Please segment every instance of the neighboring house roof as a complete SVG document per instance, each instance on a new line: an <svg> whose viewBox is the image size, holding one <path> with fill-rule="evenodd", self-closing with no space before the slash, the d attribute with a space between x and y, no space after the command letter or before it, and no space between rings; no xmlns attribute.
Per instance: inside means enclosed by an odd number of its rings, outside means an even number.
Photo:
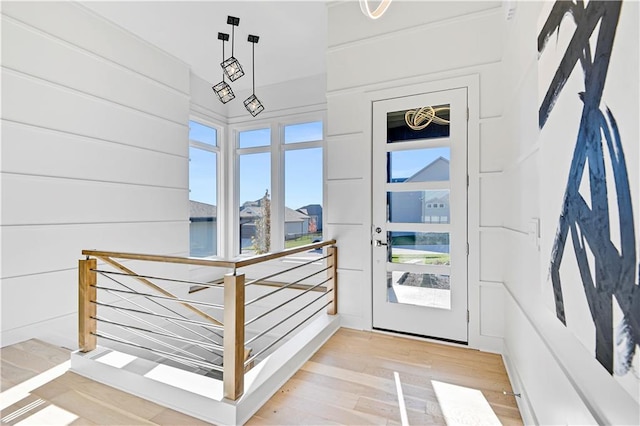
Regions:
<svg viewBox="0 0 640 426"><path fill-rule="evenodd" d="M436 180L449 180L449 160L441 156L436 159L405 180L405 182L420 182Z"/></svg>
<svg viewBox="0 0 640 426"><path fill-rule="evenodd" d="M306 214L302 212L291 209L287 207L285 207L285 222L301 222L305 220L309 219L309 215Z"/></svg>
<svg viewBox="0 0 640 426"><path fill-rule="evenodd" d="M430 190L429 192L428 190L429 197L424 200L427 203L433 203L435 202L440 203L444 203L448 204L449 202L449 190Z"/></svg>
<svg viewBox="0 0 640 426"><path fill-rule="evenodd" d="M252 205L244 205L240 210L240 218L246 218L261 217L262 215L261 207Z"/></svg>
<svg viewBox="0 0 640 426"><path fill-rule="evenodd" d="M252 205L245 203L242 207L240 211L240 218L243 219L257 218L262 216L262 211L261 207ZM285 207L285 223L296 222L301 222L310 218L305 214L287 207Z"/></svg>
<svg viewBox="0 0 640 426"><path fill-rule="evenodd" d="M190 218L217 218L217 206L213 205L190 200Z"/></svg>

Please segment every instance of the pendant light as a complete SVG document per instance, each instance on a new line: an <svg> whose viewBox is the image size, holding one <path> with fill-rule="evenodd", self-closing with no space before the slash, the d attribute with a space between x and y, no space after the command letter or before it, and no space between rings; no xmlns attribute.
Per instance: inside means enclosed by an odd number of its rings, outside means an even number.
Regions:
<svg viewBox="0 0 640 426"><path fill-rule="evenodd" d="M264 110L264 106L256 96L255 93L255 44L258 43L259 36L253 35L249 35L248 40L252 45L252 76L253 80L252 89L252 95L244 101L245 108L250 112L252 116L256 116Z"/></svg>
<svg viewBox="0 0 640 426"><path fill-rule="evenodd" d="M231 16L228 16L227 23L232 26L232 36L231 34L232 49L231 56L227 59L222 62L221 66L223 70L229 79L232 82L243 76L244 72L241 65L238 60L234 56L234 31L235 27L239 25L239 18Z"/></svg>
<svg viewBox="0 0 640 426"><path fill-rule="evenodd" d="M222 103L224 104L235 98L235 96L230 86L225 80L225 74L223 71L222 81L214 86L212 88ZM224 47L225 41L229 41L229 34L218 32L218 39L222 41L222 56L224 62Z"/></svg>

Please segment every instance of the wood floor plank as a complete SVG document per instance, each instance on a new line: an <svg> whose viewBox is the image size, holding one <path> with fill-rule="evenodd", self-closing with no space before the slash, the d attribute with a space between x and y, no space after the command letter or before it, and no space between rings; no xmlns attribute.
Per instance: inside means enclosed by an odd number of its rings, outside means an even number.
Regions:
<svg viewBox="0 0 640 426"><path fill-rule="evenodd" d="M20 368L37 373L45 371L65 361L65 360L55 363L45 357L39 356L39 355L20 348L16 346L11 346L3 349L2 354L3 362L10 363Z"/></svg>
<svg viewBox="0 0 640 426"><path fill-rule="evenodd" d="M37 375L38 372L20 367L14 364L7 361L3 358L0 365L1 372L3 379L10 383L16 384L21 383Z"/></svg>
<svg viewBox="0 0 640 426"><path fill-rule="evenodd" d="M310 414L318 418L324 419L334 424L363 425L382 425L386 424L386 418L355 410L348 409L329 404L321 404L313 398L307 398L294 394L283 395L277 394L270 399L270 403L290 406Z"/></svg>
<svg viewBox="0 0 640 426"><path fill-rule="evenodd" d="M50 362L54 366L66 361L70 360L70 351L56 346L38 339L31 339L26 341L18 343L11 346L29 353L34 356L37 356Z"/></svg>
<svg viewBox="0 0 640 426"><path fill-rule="evenodd" d="M99 400L101 404L112 407L116 407L121 410L128 412L136 416L147 420L160 414L165 408L153 402L138 397L86 378L72 372L67 372L56 381L69 387L87 397Z"/></svg>
<svg viewBox="0 0 640 426"><path fill-rule="evenodd" d="M52 403L78 416L99 424L108 425L142 425L147 424L152 425L153 423L136 415L131 413L127 413L112 406L107 406L94 399L73 390L63 393L51 399Z"/></svg>
<svg viewBox="0 0 640 426"><path fill-rule="evenodd" d="M15 382L8 379L3 376L1 377L0 378L0 392L4 391L12 387L16 384ZM0 371L4 368L1 364L0 366Z"/></svg>
<svg viewBox="0 0 640 426"><path fill-rule="evenodd" d="M164 408L159 414L149 420L158 425L188 426L205 426L210 424L203 421L182 413L169 409Z"/></svg>

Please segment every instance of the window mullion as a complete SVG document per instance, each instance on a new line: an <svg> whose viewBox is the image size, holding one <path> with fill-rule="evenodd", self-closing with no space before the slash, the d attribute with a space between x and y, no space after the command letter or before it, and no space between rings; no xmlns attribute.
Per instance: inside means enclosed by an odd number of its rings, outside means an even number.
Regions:
<svg viewBox="0 0 640 426"><path fill-rule="evenodd" d="M284 152L282 148L283 144L283 126L277 123L273 123L271 135L271 157L272 201L271 206L272 210L271 223L271 252L280 251L284 249L285 206L284 193Z"/></svg>

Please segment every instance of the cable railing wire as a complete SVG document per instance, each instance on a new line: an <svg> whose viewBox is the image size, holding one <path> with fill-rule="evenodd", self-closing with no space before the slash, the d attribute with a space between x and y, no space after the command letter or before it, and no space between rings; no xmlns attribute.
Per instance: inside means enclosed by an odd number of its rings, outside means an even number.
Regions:
<svg viewBox="0 0 640 426"><path fill-rule="evenodd" d="M179 360L190 362L202 368L210 368L214 370L222 372L224 370L221 366L208 362L199 361L191 359L188 359L184 357L166 352L156 349L151 348L118 338L114 336L103 333L97 332L92 334L99 338L101 338L125 345L131 346L140 349L145 350L164 357L168 359Z"/></svg>
<svg viewBox="0 0 640 426"><path fill-rule="evenodd" d="M182 318L187 320L187 317L176 311L164 305L153 299L145 298L145 299ZM106 278L118 284L131 291L135 291L132 288L110 276L103 274L99 274ZM180 323L180 327L189 331L213 343L218 343L213 340L181 324ZM143 309L147 309L150 313L154 312L152 310L144 307L128 299L120 297L128 302ZM224 337L215 331L207 328L204 328L208 331L222 339ZM171 319L167 320L175 324ZM120 296L115 294L113 295Z"/></svg>
<svg viewBox="0 0 640 426"><path fill-rule="evenodd" d="M219 330L223 330L223 327L221 326L185 318L178 318L152 312L147 312L129 308L122 307L118 307L100 302L96 301L90 301L98 306L102 306L114 309L120 309L141 314L155 316L155 317L173 319L171 320L187 323L198 325L205 328L210 329Z"/></svg>
<svg viewBox="0 0 640 426"><path fill-rule="evenodd" d="M252 343L256 340L262 337L266 334L273 330L285 322L301 312L308 307L322 298L325 297L328 292L326 292L317 297L307 304L294 312L274 325L263 331L258 334L245 342L245 345L248 345ZM334 290L329 290L332 291Z"/></svg>
<svg viewBox="0 0 640 426"><path fill-rule="evenodd" d="M329 301L322 306L294 327L288 332L271 343L246 360L244 364L245 366L248 365L255 360L255 359L278 343L290 334L315 315L322 310L332 303L332 301Z"/></svg>
<svg viewBox="0 0 640 426"><path fill-rule="evenodd" d="M144 324L157 330L162 330L158 334L163 335L178 340L196 344L196 341L203 350L218 357L219 353L213 351L216 349L208 349L222 347L211 340L208 340L212 343L207 343L199 340L191 339L182 336L144 319L124 311L118 311L119 314L127 317ZM193 331L186 327L181 324L175 324L184 328L188 331ZM123 297L119 295L115 295L121 298ZM149 329L148 328L149 332L154 332Z"/></svg>
<svg viewBox="0 0 640 426"><path fill-rule="evenodd" d="M328 255L319 258L313 259L304 263L295 266L263 277L251 280L245 283L245 287L246 286L252 285L257 283L289 272L316 262L322 260L329 258L332 255Z"/></svg>
<svg viewBox="0 0 640 426"><path fill-rule="evenodd" d="M211 344L218 345L216 341L186 326L177 322L171 320L165 319L168 322L184 330L194 334L211 343ZM120 314L124 315L146 324L157 329L166 330L160 326L152 323L137 316L131 314L127 312L121 311ZM137 303L118 294L114 293L112 294L118 298L140 308L145 310L150 313L153 313L153 311ZM220 334L210 330L206 330L216 335L222 338ZM178 337L181 336L175 333L171 333Z"/></svg>
<svg viewBox="0 0 640 426"><path fill-rule="evenodd" d="M184 337L170 333L165 333L139 327L110 320L104 318L96 317L91 317L101 322L117 326L120 326L164 337L179 340L184 343L189 343L200 348L207 350L214 350L222 352L224 348L223 346L206 343L197 340ZM121 314L125 314L123 311ZM207 358L201 357L203 359Z"/></svg>
<svg viewBox="0 0 640 426"><path fill-rule="evenodd" d="M107 274L123 276L137 278L152 279L164 281L171 282L181 283L194 285L215 288L224 288L223 284L216 284L209 282L204 282L184 280L168 278L153 276L149 275L131 274L126 273L122 272L112 271L108 271L96 269L92 269L91 271L102 274Z"/></svg>
<svg viewBox="0 0 640 426"><path fill-rule="evenodd" d="M245 306L248 306L258 301L266 298L285 289L286 289L307 279L326 271L332 267L329 266L313 273L302 278L280 287L273 291L257 297L247 302L245 302ZM319 286L315 286L312 288L316 288Z"/></svg>
<svg viewBox="0 0 640 426"><path fill-rule="evenodd" d="M145 334L125 324L122 324L112 321L101 319L98 317L90 317L97 321L110 324L121 329L125 330L130 333L141 338L145 339L149 341L157 344L161 346L186 355L197 358L197 359L206 361L206 358L188 351L187 350L168 343L154 337ZM193 364L194 367L198 365Z"/></svg>
<svg viewBox="0 0 640 426"><path fill-rule="evenodd" d="M92 285L97 289L104 290L108 290L112 292L117 292L126 294L130 294L147 298L152 298L156 299L174 301L182 303L187 303L193 305L199 305L219 309L224 309L223 305L185 299L160 295L156 295L148 293L145 293L134 291L121 290L108 287L104 287L96 285Z"/></svg>
<svg viewBox="0 0 640 426"><path fill-rule="evenodd" d="M331 280L331 278L327 278L327 279L305 290L301 293L286 301L276 306L253 318L245 322L245 326L249 325L254 322L266 316L282 307L291 302L301 297L305 294L311 291L325 283ZM328 291L323 293L323 295L327 295Z"/></svg>

